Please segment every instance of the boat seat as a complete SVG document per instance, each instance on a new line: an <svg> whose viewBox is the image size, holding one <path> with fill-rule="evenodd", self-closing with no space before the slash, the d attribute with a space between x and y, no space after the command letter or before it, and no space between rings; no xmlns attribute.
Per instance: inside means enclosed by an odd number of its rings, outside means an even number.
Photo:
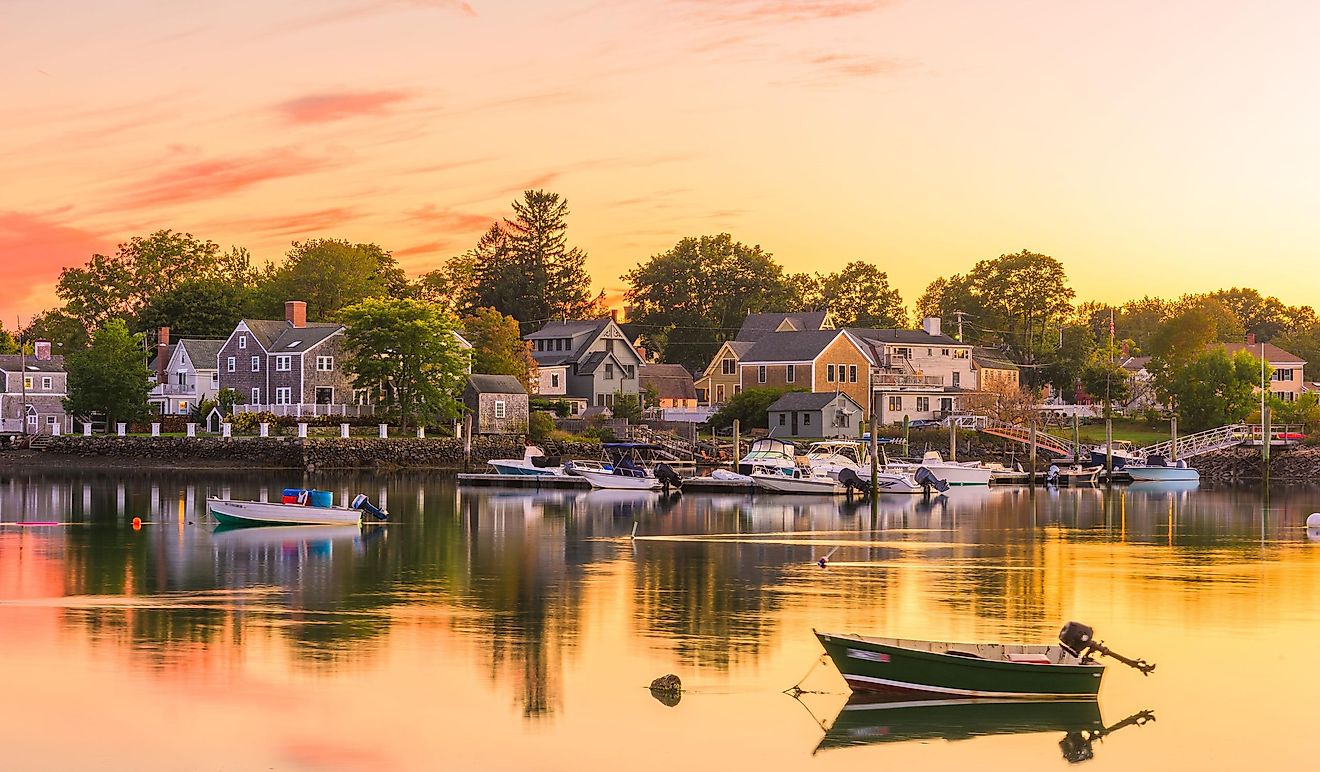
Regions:
<svg viewBox="0 0 1320 772"><path fill-rule="evenodd" d="M1009 653L1007 656L1008 661L1017 663L1030 664L1043 664L1045 665L1052 664L1051 660L1046 656L1041 654L1023 654Z"/></svg>

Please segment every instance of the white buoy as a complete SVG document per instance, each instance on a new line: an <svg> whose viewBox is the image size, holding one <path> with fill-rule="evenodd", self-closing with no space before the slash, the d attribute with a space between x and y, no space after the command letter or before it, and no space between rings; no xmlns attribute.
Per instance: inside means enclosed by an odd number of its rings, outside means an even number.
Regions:
<svg viewBox="0 0 1320 772"><path fill-rule="evenodd" d="M1309 515L1306 522L1307 528L1320 528L1320 512L1314 512Z"/></svg>

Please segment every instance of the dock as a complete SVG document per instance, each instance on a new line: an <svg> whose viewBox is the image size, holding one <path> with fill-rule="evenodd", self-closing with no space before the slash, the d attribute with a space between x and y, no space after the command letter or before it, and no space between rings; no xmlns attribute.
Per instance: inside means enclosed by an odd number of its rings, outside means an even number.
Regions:
<svg viewBox="0 0 1320 772"><path fill-rule="evenodd" d="M585 478L569 476L537 475L503 475L491 473L461 473L457 477L460 484L476 487L491 487L551 490L590 490L591 486ZM683 482L682 490L686 492L733 493L752 493L756 488L752 485L736 481L705 479L688 479Z"/></svg>

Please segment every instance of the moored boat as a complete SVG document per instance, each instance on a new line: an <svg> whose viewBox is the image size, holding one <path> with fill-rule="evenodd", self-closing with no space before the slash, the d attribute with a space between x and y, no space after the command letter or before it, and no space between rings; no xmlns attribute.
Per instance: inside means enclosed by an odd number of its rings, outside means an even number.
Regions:
<svg viewBox="0 0 1320 772"><path fill-rule="evenodd" d="M1052 464L1047 473L1047 482L1054 483L1059 485L1076 486L1097 485L1099 480L1099 474L1103 470L1103 466L1088 466L1074 465L1061 468Z"/></svg>
<svg viewBox="0 0 1320 772"><path fill-rule="evenodd" d="M365 495L358 495L350 507L340 507L315 503L256 502L213 498L208 499L208 510L221 523L235 525L339 525L360 523L364 513L370 514L379 520L387 519L388 513L372 505ZM302 499L316 501L309 496Z"/></svg>
<svg viewBox="0 0 1320 772"><path fill-rule="evenodd" d="M604 457L601 462L584 462L570 461L564 465L565 473L585 478L593 487L617 490L657 490L670 487L681 487L681 481L671 468L663 463L656 464L652 470L642 453L665 450L659 446L647 443L626 442L602 443Z"/></svg>
<svg viewBox="0 0 1320 772"><path fill-rule="evenodd" d="M919 463L892 463L887 466L888 471L908 472L915 475L917 468L925 468L934 474L937 478L951 486L988 485L993 471L978 462L963 462L945 461L938 451L927 451Z"/></svg>
<svg viewBox="0 0 1320 772"><path fill-rule="evenodd" d="M1172 464L1168 464L1162 456L1149 456L1144 464L1137 464L1129 463L1124 468L1134 481L1141 482L1180 482L1199 481L1200 477L1197 470L1187 465L1185 461L1180 460Z"/></svg>
<svg viewBox="0 0 1320 772"><path fill-rule="evenodd" d="M1095 641L1091 629L1078 623L1068 623L1060 633L1060 642L1046 645L940 642L814 632L852 690L971 697L1043 699L1093 697L1098 693L1105 667L1090 656L1092 652L1111 656L1148 674L1155 666L1120 656Z"/></svg>
<svg viewBox="0 0 1320 772"><path fill-rule="evenodd" d="M778 471L754 471L750 476L753 482L758 488L778 493L830 495L843 491L843 487L832 477L822 474L812 474L805 470L797 469L790 473Z"/></svg>
<svg viewBox="0 0 1320 772"><path fill-rule="evenodd" d="M524 456L520 459L492 459L487 463L497 474L513 476L566 476L564 465L557 456L553 457L546 456L541 448L534 445L527 445L524 450Z"/></svg>

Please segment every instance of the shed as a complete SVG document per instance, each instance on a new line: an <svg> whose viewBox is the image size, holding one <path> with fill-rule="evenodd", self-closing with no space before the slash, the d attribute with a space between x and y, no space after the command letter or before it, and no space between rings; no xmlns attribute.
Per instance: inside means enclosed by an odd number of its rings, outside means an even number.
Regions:
<svg viewBox="0 0 1320 772"><path fill-rule="evenodd" d="M645 407L674 408L695 408L697 404L697 396L692 375L684 366L675 364L653 364L644 366L639 369L640 388L644 393L649 389L654 390L658 403L653 405L649 404Z"/></svg>
<svg viewBox="0 0 1320 772"><path fill-rule="evenodd" d="M526 434L528 430L529 400L526 390L516 377L509 375L493 375L475 374L470 376L463 393L463 401L466 408L473 416L473 434L506 434L517 435Z"/></svg>
<svg viewBox="0 0 1320 772"><path fill-rule="evenodd" d="M845 393L812 392L790 392L780 398L768 408L769 428L773 436L784 438L849 438L859 436L863 413L862 406Z"/></svg>

